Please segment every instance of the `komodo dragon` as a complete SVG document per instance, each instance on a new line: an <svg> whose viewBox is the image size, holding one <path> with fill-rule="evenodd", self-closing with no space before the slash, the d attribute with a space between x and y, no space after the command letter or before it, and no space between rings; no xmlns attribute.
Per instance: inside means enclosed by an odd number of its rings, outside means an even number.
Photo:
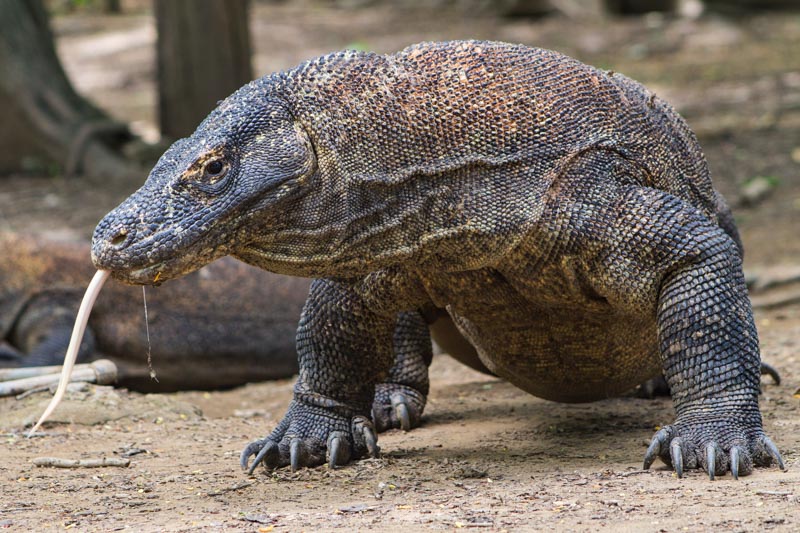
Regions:
<svg viewBox="0 0 800 533"><path fill-rule="evenodd" d="M295 68L253 81L222 102L189 138L177 141L161 158L142 187L100 222L93 237L93 261L120 281L146 285L184 275L226 254L273 272L314 278L297 332L300 372L288 413L272 434L247 446L241 456L242 467L269 466L339 465L379 450L369 417L374 399L378 406L397 400L412 408L416 425L428 387L423 353L430 349L430 335L421 314L444 308L490 371L538 397L564 402L585 402L614 396L663 371L671 388L677 419L657 432L645 455L645 469L659 456L681 475L686 468L704 468L712 479L730 470L734 478L751 472L754 465L784 464L775 445L764 432L758 404L759 346L732 221L713 188L704 156L692 131L670 106L629 77L595 69L556 52L502 43L468 41L418 44L393 55L346 51L311 60ZM395 390L393 395L376 396L374 386L382 381Z"/></svg>
<svg viewBox="0 0 800 533"><path fill-rule="evenodd" d="M121 385L140 391L164 391L223 388L254 381L289 377L297 372L297 359L294 340L297 322L308 291L308 280L278 276L227 258L173 283L147 292L153 366L158 381L150 379L146 355L149 349L145 331L142 290L119 284L108 284L96 304L82 350L84 360L107 357L119 365ZM0 323L0 366L61 364L81 297L92 272L88 243L65 242L28 235L0 233Z"/></svg>

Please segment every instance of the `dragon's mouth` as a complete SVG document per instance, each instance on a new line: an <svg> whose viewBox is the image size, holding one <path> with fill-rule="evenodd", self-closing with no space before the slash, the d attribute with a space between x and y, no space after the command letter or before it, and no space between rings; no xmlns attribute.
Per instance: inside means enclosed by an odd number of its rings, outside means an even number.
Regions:
<svg viewBox="0 0 800 533"><path fill-rule="evenodd" d="M118 269L111 271L111 276L117 280L127 284L138 285L155 285L179 275L169 275L170 270L164 261L144 267L141 267L130 270Z"/></svg>
<svg viewBox="0 0 800 533"><path fill-rule="evenodd" d="M156 257L147 257L147 253L137 254L140 261L114 261L106 266L102 259L96 262L96 266L110 271L112 277L121 282L133 285L157 285L165 281L180 277L202 267L214 260L226 254L223 250L210 247L205 247L199 242L195 242L174 255L151 254Z"/></svg>
<svg viewBox="0 0 800 533"><path fill-rule="evenodd" d="M130 243L122 249L116 249L106 241L95 240L92 258L97 269L108 270L114 279L127 284L136 285L156 285L192 272L229 253L228 244L217 245L208 235L192 235L184 234L181 241L169 238L171 233L165 231L146 236L137 241L132 239Z"/></svg>
<svg viewBox="0 0 800 533"><path fill-rule="evenodd" d="M137 279L144 280L149 280L151 284L156 284L166 279L163 273L165 265L164 261L147 267L134 270L130 273Z"/></svg>

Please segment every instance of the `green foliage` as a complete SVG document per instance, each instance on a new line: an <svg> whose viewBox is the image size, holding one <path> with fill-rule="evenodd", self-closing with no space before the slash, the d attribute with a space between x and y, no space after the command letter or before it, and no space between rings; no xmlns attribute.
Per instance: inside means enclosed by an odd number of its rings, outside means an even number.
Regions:
<svg viewBox="0 0 800 533"><path fill-rule="evenodd" d="M745 180L744 185L748 185L754 183L759 182L763 183L769 187L767 188L772 188L777 187L781 182L781 178L774 176L764 176L758 175L752 177Z"/></svg>
<svg viewBox="0 0 800 533"><path fill-rule="evenodd" d="M343 49L356 51L367 52L372 51L370 46L366 43L361 41L354 41L347 44Z"/></svg>
<svg viewBox="0 0 800 533"><path fill-rule="evenodd" d="M37 176L44 176L55 177L62 174L62 168L55 162L45 158L33 156L24 156L20 162L20 168L25 174Z"/></svg>

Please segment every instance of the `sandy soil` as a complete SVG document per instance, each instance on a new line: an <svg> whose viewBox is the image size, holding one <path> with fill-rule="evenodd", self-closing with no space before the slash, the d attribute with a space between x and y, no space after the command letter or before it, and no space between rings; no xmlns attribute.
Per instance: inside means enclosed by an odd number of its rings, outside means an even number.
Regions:
<svg viewBox="0 0 800 533"><path fill-rule="evenodd" d="M674 418L670 401L628 397L583 405L562 405L536 399L502 382L471 371L442 356L432 366L432 393L422 428L406 433L395 431L380 436L383 456L331 471L324 467L292 473L259 471L251 478L238 471L238 453L247 442L268 432L279 420L291 396L291 381L256 384L226 392L143 395L93 386L71 392L42 437L22 439L20 427L39 413L50 397L46 394L0 400L2 500L0 504L0 527L42 530L182 530L311 531L341 529L421 530L425 529L674 531L800 529L800 400L792 396L800 383L800 305L756 311L763 357L782 372L783 385L764 384L761 402L766 430L781 447L789 472L763 468L735 483L728 475L714 482L696 471L679 480L661 465L647 472L640 471L644 450L655 429ZM394 50L419 40L470 37L503 39L558 49L586 61L639 78L677 106L699 133L719 189L735 200L743 184L756 176L770 176L779 182L773 194L753 207L736 209L747 250L746 267L753 270L800 263L800 179L800 14L757 15L735 22L722 19L678 20L650 17L619 21L550 19L536 23L467 16L457 12L413 12L371 8L356 12L257 5L253 20L257 73L288 67L307 57L353 44L381 51ZM115 19L80 16L56 20L62 58L77 86L114 114L146 133L153 130L152 20L136 15ZM29 176L0 181L0 224L1 228L88 236L95 222L129 190L85 190L78 181ZM130 456L130 467L71 470L35 467L31 460L44 455L75 459Z"/></svg>

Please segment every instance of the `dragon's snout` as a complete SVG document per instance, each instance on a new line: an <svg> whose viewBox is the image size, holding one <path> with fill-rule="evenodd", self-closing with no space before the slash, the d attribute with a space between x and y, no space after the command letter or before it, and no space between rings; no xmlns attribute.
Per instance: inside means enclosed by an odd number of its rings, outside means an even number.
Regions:
<svg viewBox="0 0 800 533"><path fill-rule="evenodd" d="M121 250L127 247L132 241L132 237L134 232L124 227L117 227L107 232L107 236L103 236L102 245L115 250Z"/></svg>
<svg viewBox="0 0 800 533"><path fill-rule="evenodd" d="M123 221L115 220L106 217L95 229L92 241L92 260L97 268L111 270L116 270L123 266L123 253L134 241L136 231L134 226L127 224Z"/></svg>

